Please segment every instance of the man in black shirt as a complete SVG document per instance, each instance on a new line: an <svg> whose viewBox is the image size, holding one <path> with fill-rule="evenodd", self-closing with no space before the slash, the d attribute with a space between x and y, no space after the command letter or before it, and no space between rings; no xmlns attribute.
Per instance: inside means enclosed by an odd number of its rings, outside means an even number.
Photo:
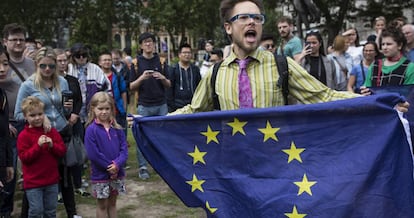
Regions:
<svg viewBox="0 0 414 218"><path fill-rule="evenodd" d="M142 52L142 54L137 57L136 72L134 75L130 75L130 82L129 87L131 91L137 90L139 94L137 112L140 116L153 116L166 115L168 112L167 100L166 95L166 91L171 85L166 72L167 70L167 63L161 64L159 56L154 53L155 37L153 34L146 32L139 36L139 42ZM147 164L142 154L138 148L137 150L137 157L139 164L139 170L138 174L141 179L147 179L150 177L146 166Z"/></svg>

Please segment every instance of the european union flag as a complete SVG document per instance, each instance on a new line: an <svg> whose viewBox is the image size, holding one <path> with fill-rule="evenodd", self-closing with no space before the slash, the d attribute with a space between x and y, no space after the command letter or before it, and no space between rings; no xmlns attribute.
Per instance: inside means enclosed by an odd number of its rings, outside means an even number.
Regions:
<svg viewBox="0 0 414 218"><path fill-rule="evenodd" d="M396 94L382 94L372 96L311 105L296 105L272 108L199 113L190 115L136 118L133 128L134 135L141 150L153 167L187 206L204 208L209 217L267 217L271 218L278 217L347 217L414 217L414 193L413 160L405 131L397 113L393 108L402 99Z"/></svg>

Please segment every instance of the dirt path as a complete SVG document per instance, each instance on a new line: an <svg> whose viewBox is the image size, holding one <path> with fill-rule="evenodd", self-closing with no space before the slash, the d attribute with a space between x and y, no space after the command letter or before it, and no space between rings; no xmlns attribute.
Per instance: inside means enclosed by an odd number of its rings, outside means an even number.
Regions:
<svg viewBox="0 0 414 218"><path fill-rule="evenodd" d="M121 218L133 217L138 218L151 218L174 217L194 217L206 217L204 210L200 209L194 209L186 207L170 189L162 179L156 176L158 178L153 178L148 181L141 181L135 178L128 178L126 181L127 195L121 196L118 199L117 205L119 216ZM77 205L78 213L84 218L90 218L95 217L95 205L90 204L90 203L81 203ZM128 176L133 177L133 175Z"/></svg>

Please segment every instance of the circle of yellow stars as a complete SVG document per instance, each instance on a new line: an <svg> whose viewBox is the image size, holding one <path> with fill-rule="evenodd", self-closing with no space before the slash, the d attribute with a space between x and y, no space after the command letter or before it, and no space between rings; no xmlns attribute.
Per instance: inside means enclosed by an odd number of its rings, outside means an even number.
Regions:
<svg viewBox="0 0 414 218"><path fill-rule="evenodd" d="M282 149L282 151L288 155L288 164L295 160L299 162L299 163L303 163L301 156L301 153L305 151L305 148L297 148L293 140L289 149ZM307 176L305 172L301 181L292 182L298 187L298 196L304 193L306 193L312 196L311 186L312 187L318 182L314 181L309 181ZM278 141L276 134L281 128L276 128L271 125L270 121L267 121L265 128L260 128L257 130L263 134L263 142L270 140ZM244 129L248 122L243 122L236 118L235 117L233 121L226 124L232 128L232 136L239 134L246 136ZM193 165L197 164L197 163L206 165L204 158L207 153L208 152L200 151L197 145L194 146L194 151L186 154L192 157L193 161ZM207 126L207 130L204 132L200 132L200 134L206 137L206 144L213 142L219 144L217 137L220 133L220 131L214 131L209 124ZM197 191L204 192L204 190L202 186L206 181L198 178L196 174L191 175L193 179L185 182L191 186L191 191L193 192ZM292 212L283 214L290 218L303 218L308 214L303 214L299 213L295 205L293 206ZM209 201L205 201L205 206L212 214L216 212L219 208L215 208L210 205Z"/></svg>

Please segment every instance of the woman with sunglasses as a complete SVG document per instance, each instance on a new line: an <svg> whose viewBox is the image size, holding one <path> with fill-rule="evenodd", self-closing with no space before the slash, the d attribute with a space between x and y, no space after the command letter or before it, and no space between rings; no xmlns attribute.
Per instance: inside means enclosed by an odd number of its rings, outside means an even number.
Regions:
<svg viewBox="0 0 414 218"><path fill-rule="evenodd" d="M314 31L308 31L305 37L305 44L301 54L300 55L300 64L313 76L325 85L332 89L338 90L338 85L336 77L336 69L335 65L332 60L325 55L324 48L323 40L321 35L318 31L312 30Z"/></svg>
<svg viewBox="0 0 414 218"><path fill-rule="evenodd" d="M80 87L82 98L82 104L81 109L79 113L79 117L83 125L87 121L87 106L92 96L97 92L102 91L106 91L111 93L111 84L100 67L94 63L90 62L90 48L82 43L75 43L70 50L71 55L70 58L70 62L68 65L67 75L73 76L78 79ZM82 136L83 139L83 133Z"/></svg>
<svg viewBox="0 0 414 218"><path fill-rule="evenodd" d="M51 47L44 47L39 49L35 56L36 72L23 83L19 89L16 102L15 113L15 118L18 120L24 120L23 113L20 106L24 99L29 96L34 96L40 99L45 105L45 115L50 121L51 125L59 131L61 131L67 126L68 122L63 112L72 110L72 102L66 102L63 105L61 91L69 91L68 83L63 77L58 74L56 66L56 55Z"/></svg>

